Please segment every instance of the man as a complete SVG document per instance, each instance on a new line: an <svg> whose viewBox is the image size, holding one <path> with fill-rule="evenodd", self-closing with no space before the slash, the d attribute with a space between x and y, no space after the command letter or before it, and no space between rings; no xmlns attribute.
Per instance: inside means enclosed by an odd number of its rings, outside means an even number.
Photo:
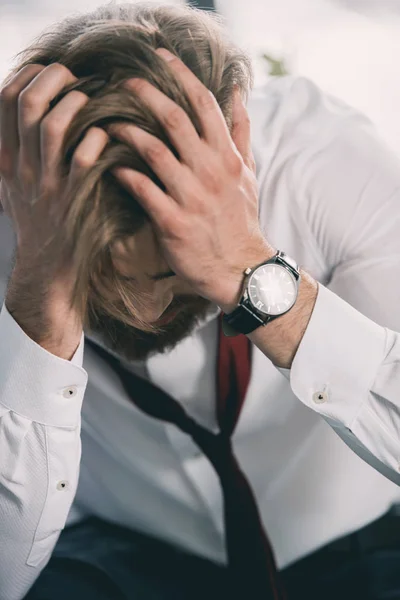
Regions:
<svg viewBox="0 0 400 600"><path fill-rule="evenodd" d="M400 173L398 160L381 143L366 119L304 79L282 78L253 94L248 104L252 141L245 107L234 87L234 74L245 94L245 62L210 18L181 7L112 6L57 28L29 54L27 64L3 87L1 110L2 204L14 227L17 249L0 321L1 532L0 563L0 600L62 598L161 598L234 597L230 579L248 585L248 597L282 597L269 555L270 590L260 594L247 574L255 574L261 528L270 539L288 598L382 598L399 590L397 520L384 515L399 498L397 469L398 451L395 377L399 362L399 337L385 328L399 329L398 237ZM228 444L213 454L210 448L226 424L218 385L235 364L236 386L245 392L231 428L234 459ZM220 329L222 309L226 333L244 332L252 342L250 383L243 385L244 362L235 351L246 337L236 337L224 359L225 338ZM13 242L9 220L1 219L2 274L9 272ZM342 442L326 421L364 458L393 479L393 484L364 462ZM249 532L257 517L246 482L251 486L261 519L260 531ZM178 48L189 65L165 52L161 47ZM169 417L160 415L171 397L178 401ZM236 494L247 501L232 512ZM88 337L83 361L82 324ZM242 299L244 281L248 282L249 299ZM149 401L163 394L158 407ZM292 257L305 268L299 274ZM81 311L86 301L90 314Z"/></svg>

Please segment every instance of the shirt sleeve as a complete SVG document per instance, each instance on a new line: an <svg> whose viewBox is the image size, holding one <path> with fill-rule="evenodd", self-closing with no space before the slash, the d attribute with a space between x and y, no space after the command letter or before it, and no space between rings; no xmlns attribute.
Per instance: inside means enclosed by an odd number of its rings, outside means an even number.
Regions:
<svg viewBox="0 0 400 600"><path fill-rule="evenodd" d="M81 452L80 429L80 415L83 398L87 383L87 373L82 367L84 335L72 360L66 361L48 352L28 337L18 325L3 305L0 315L0 564L0 600L19 600L23 598L49 560L60 533L64 526L77 489Z"/></svg>
<svg viewBox="0 0 400 600"><path fill-rule="evenodd" d="M344 119L338 116L324 139L323 132L316 143L317 149L308 153L309 159L296 177L300 188L308 190L299 200L309 228L304 234L310 236L330 277L326 287L320 285L316 304L308 327L294 360L290 374L291 388L302 402L322 415L360 456L395 482L400 484L400 335L395 331L400 331L400 161L379 138L367 120L356 116ZM313 94L321 94L310 84Z"/></svg>
<svg viewBox="0 0 400 600"><path fill-rule="evenodd" d="M292 366L290 377L292 388L297 397L310 408L320 413L350 447L366 461L396 483L400 483L400 335L375 323L331 291L320 285L313 314Z"/></svg>

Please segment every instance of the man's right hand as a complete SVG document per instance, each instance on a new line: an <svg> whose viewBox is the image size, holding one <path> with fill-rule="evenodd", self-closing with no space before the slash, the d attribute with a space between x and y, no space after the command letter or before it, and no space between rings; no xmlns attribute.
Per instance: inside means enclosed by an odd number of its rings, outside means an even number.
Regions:
<svg viewBox="0 0 400 600"><path fill-rule="evenodd" d="M62 220L66 210L65 203L70 196L69 192L97 161L108 142L108 136L102 129L93 127L88 131L74 153L67 180L61 174L63 140L72 120L88 101L88 97L80 91L70 91L49 111L50 103L63 89L77 81L73 74L61 64L53 64L47 67L31 64L22 69L0 92L0 199L4 210L12 221L17 243L15 264L6 296L6 306L15 319L29 336L49 351L63 358L70 359L78 346L82 331L82 321L71 309L71 295L75 279L72 266L58 265L53 253L49 249L56 239L57 246L63 244Z"/></svg>

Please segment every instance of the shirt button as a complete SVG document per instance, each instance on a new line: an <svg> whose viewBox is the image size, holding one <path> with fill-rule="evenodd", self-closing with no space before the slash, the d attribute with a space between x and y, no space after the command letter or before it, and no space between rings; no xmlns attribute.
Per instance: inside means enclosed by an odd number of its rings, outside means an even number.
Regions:
<svg viewBox="0 0 400 600"><path fill-rule="evenodd" d="M56 488L57 486L57 490L62 491L66 490L69 486L69 485L68 481L64 480L58 482Z"/></svg>
<svg viewBox="0 0 400 600"><path fill-rule="evenodd" d="M328 399L328 394L325 392L319 391L314 393L312 398L313 398L314 403L319 404L325 403Z"/></svg>
<svg viewBox="0 0 400 600"><path fill-rule="evenodd" d="M67 388L66 387L63 391L63 394L64 398L71 398L77 395L77 387L75 386L71 386Z"/></svg>

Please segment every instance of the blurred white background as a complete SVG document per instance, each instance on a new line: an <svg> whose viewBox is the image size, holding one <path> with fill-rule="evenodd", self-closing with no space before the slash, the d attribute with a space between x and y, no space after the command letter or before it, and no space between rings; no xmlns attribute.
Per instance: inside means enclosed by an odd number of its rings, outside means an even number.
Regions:
<svg viewBox="0 0 400 600"><path fill-rule="evenodd" d="M290 73L304 75L311 78L324 89L340 97L369 115L389 144L400 154L400 70L398 66L400 55L400 0L216 0L217 9L224 17L234 39L248 50L254 58L257 85L264 83L268 76L268 64L261 57L264 51L279 59L283 58ZM90 9L100 4L103 0L0 0L0 80L4 77L10 67L12 57L46 26L64 15ZM174 0L152 0L156 2L170 2ZM185 0L175 0L178 4Z"/></svg>

